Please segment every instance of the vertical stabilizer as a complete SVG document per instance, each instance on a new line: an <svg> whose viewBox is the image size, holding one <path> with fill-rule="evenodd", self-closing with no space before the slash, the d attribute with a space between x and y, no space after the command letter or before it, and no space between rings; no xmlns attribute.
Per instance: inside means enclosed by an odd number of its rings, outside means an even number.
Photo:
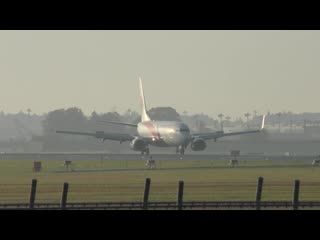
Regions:
<svg viewBox="0 0 320 240"><path fill-rule="evenodd" d="M147 121L151 121L151 120L147 114L146 104L143 90L142 81L140 77L139 77L140 97L142 108L141 116L141 120L142 122Z"/></svg>

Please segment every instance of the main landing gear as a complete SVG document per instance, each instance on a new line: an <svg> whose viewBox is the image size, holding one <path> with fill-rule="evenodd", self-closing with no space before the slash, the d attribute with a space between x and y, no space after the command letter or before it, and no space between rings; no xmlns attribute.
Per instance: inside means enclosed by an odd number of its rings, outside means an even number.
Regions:
<svg viewBox="0 0 320 240"><path fill-rule="evenodd" d="M150 152L149 148L145 148L147 149L141 151L141 152L142 157L145 153L146 156L149 156Z"/></svg>
<svg viewBox="0 0 320 240"><path fill-rule="evenodd" d="M176 153L178 154L179 152L180 156L180 159L182 159L182 157L184 154L185 150L185 146L179 145L181 146L177 146L176 149Z"/></svg>

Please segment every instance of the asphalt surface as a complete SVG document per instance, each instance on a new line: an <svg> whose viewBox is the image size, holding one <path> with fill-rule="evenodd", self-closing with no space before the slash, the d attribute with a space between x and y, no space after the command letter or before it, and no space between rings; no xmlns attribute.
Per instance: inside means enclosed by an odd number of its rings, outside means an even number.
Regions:
<svg viewBox="0 0 320 240"><path fill-rule="evenodd" d="M20 153L2 153L0 156L0 160L131 160L148 159L150 156L142 156L138 153L130 154L119 154L97 153ZM209 154L187 154L181 157L180 155L176 154L151 154L152 158L155 160L159 160L163 161L168 160L197 160L201 161L210 160L229 160L233 158L229 155ZM294 160L299 161L312 161L317 156L309 155L290 156L282 155L253 155L241 155L237 158L239 161L243 160L250 161L265 160L269 160L290 161Z"/></svg>

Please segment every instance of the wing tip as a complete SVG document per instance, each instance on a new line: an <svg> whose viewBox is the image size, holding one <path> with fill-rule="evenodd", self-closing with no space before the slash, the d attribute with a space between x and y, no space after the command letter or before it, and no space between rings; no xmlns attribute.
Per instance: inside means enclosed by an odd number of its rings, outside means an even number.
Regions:
<svg viewBox="0 0 320 240"><path fill-rule="evenodd" d="M262 119L261 130L265 129L264 128L265 123L265 119L266 115L264 114Z"/></svg>

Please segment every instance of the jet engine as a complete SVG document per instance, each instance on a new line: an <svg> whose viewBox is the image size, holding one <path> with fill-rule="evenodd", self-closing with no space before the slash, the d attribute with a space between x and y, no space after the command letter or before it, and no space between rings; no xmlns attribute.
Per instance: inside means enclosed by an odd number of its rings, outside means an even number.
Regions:
<svg viewBox="0 0 320 240"><path fill-rule="evenodd" d="M147 148L147 144L144 140L139 138L135 138L135 140L134 138L130 144L130 147L135 151L142 151L146 149Z"/></svg>
<svg viewBox="0 0 320 240"><path fill-rule="evenodd" d="M199 139L194 139L191 143L191 149L194 151L201 151L205 149L207 145L205 141L203 139L197 138Z"/></svg>

